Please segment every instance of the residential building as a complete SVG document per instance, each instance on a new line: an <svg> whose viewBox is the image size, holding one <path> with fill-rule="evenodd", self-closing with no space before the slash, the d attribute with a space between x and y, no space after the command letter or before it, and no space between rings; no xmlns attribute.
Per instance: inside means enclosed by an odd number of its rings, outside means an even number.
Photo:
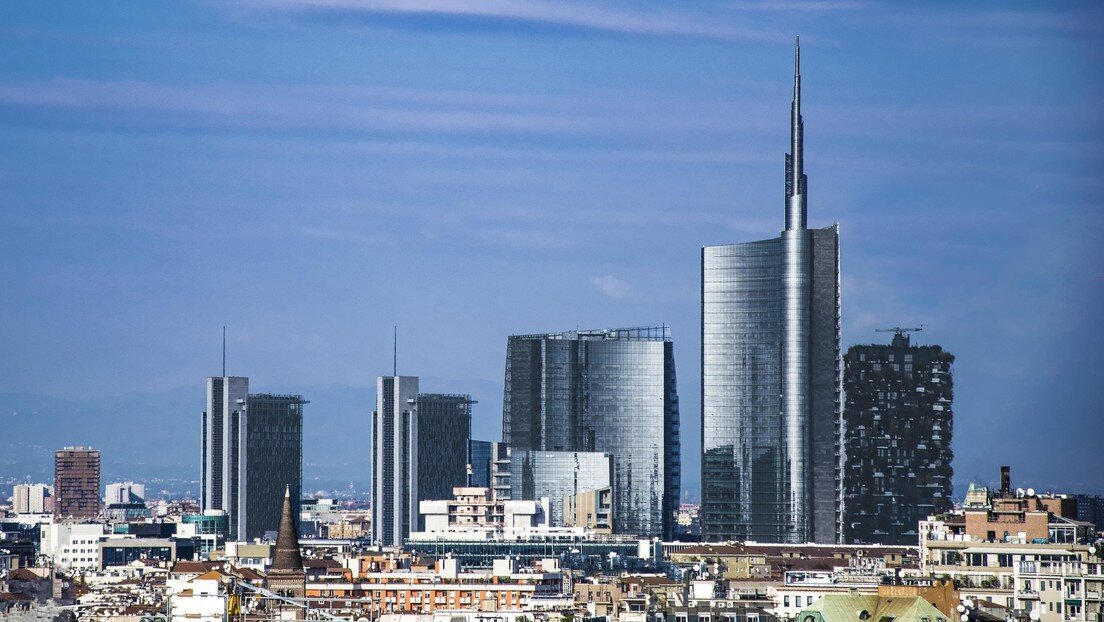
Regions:
<svg viewBox="0 0 1104 622"><path fill-rule="evenodd" d="M13 486L13 511L17 514L40 514L47 513L48 500L51 496L51 487L46 484L17 484Z"/></svg>
<svg viewBox="0 0 1104 622"><path fill-rule="evenodd" d="M50 558L55 566L61 569L68 570L99 569L99 543L107 538L104 525L97 523L47 523L40 526L40 553Z"/></svg>
<svg viewBox="0 0 1104 622"><path fill-rule="evenodd" d="M838 226L810 230L807 226L807 179L804 172L800 71L795 57L794 94L791 109L791 152L786 156L785 228L779 237L761 241L702 247L702 434L703 442L701 522L703 539L833 543L839 541L841 512L840 381L840 284Z"/></svg>
<svg viewBox="0 0 1104 622"><path fill-rule="evenodd" d="M494 497L491 489L483 487L456 487L450 499L420 501L421 522L424 526L423 533L464 532L470 533L484 530L502 532L509 530L529 530L548 525L549 515L549 502L547 498L534 501L524 500L501 500Z"/></svg>
<svg viewBox="0 0 1104 622"><path fill-rule="evenodd" d="M109 483L105 488L104 503L108 505L115 504L123 504L144 503L145 499L145 486L142 484L137 484L133 482Z"/></svg>
<svg viewBox="0 0 1104 622"><path fill-rule="evenodd" d="M417 415L418 378L411 376L382 376L377 379L377 408L372 414L371 432L372 436L372 541L385 546L398 546L417 524L418 494L418 419Z"/></svg>
<svg viewBox="0 0 1104 622"><path fill-rule="evenodd" d="M417 429L418 459L417 500L448 499L454 488L467 485L467 473L473 399L469 395L433 394L423 393L418 395L416 409L418 421Z"/></svg>
<svg viewBox="0 0 1104 622"><path fill-rule="evenodd" d="M248 377L211 377L207 384L207 409L203 414L202 425L201 510L224 510L228 514L230 535L240 540L259 538L276 531L283 491L289 486L298 501L301 492L302 472L302 424L303 406L309 402L298 395L248 394Z"/></svg>
<svg viewBox="0 0 1104 622"><path fill-rule="evenodd" d="M511 481L513 497L518 498L520 486L528 485L518 480L520 452L583 452L608 454L613 462L612 479L606 484L580 486L554 494L554 515L564 494L612 485L614 524L619 533L670 537L680 486L679 415L673 349L669 327L655 327L576 331L512 336L508 338L503 409L503 440L512 452Z"/></svg>
<svg viewBox="0 0 1104 622"><path fill-rule="evenodd" d="M844 360L844 443L846 459L844 466L844 541L851 543L913 544L918 540L917 525L923 518L951 509L953 396L952 371L953 356L937 345L915 346L904 329L897 329L890 344L855 345L849 348Z"/></svg>
<svg viewBox="0 0 1104 622"><path fill-rule="evenodd" d="M607 487L596 489L586 490L573 494L564 496L562 500L563 505L562 520L563 525L567 527L581 527L595 533L613 533L612 502L612 488Z"/></svg>
<svg viewBox="0 0 1104 622"><path fill-rule="evenodd" d="M55 453L55 489L54 514L60 518L94 518L99 514L101 506L100 501L100 493L101 455L100 451L87 447L67 447Z"/></svg>

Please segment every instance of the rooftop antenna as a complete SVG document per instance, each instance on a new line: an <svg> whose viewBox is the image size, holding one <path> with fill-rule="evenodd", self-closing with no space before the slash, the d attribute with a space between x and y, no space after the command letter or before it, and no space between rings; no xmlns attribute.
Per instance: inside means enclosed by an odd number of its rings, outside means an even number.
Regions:
<svg viewBox="0 0 1104 622"><path fill-rule="evenodd" d="M398 325L394 326L393 339L393 376L397 376L397 326Z"/></svg>
<svg viewBox="0 0 1104 622"><path fill-rule="evenodd" d="M226 329L225 324L222 328L222 376L226 378Z"/></svg>

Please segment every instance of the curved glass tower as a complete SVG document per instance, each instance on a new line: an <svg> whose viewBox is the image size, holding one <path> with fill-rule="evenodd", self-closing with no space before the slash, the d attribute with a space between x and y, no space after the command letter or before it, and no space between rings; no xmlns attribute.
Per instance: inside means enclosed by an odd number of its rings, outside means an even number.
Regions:
<svg viewBox="0 0 1104 622"><path fill-rule="evenodd" d="M605 452L611 456L613 465L610 481L613 491L614 529L619 533L670 538L680 485L678 419L679 414L672 341L667 326L512 336L508 338L503 413L503 439L517 455L519 451L566 452Z"/></svg>
<svg viewBox="0 0 1104 622"><path fill-rule="evenodd" d="M791 110L791 153L786 156L785 229L777 239L702 248L702 535L705 540L747 539L771 542L838 542L840 505L839 310L838 226L814 230L807 229L807 180L803 168L803 126L800 107L799 51L795 51L794 95Z"/></svg>

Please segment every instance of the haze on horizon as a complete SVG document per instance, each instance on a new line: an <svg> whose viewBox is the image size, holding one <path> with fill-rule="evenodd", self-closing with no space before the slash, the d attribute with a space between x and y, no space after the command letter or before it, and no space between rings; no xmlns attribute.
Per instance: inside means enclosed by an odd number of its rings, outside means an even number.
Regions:
<svg viewBox="0 0 1104 622"><path fill-rule="evenodd" d="M841 225L843 346L889 340L873 329L925 324L915 343L938 343L955 354L955 483L994 480L998 464L1012 464L1017 482L1103 493L1104 227L1101 118L1104 12L1095 3L898 4L845 0L642 3L246 0L216 2L51 5L18 1L0 5L0 159L0 284L0 329L6 355L0 365L0 391L78 399L195 388L195 409L154 415L199 421L205 377L220 373L219 330L227 324L231 373L250 376L253 390L283 391L331 385L369 386L391 368L391 326L400 325L399 372L437 379L441 389L487 393L476 407L478 437L498 434L505 341L508 334L668 323L672 327L681 404L684 487L697 487L699 474L699 247L773 237L782 227L793 35L801 35L809 226ZM370 402L345 420L367 423ZM74 415L73 428L95 425Z"/></svg>

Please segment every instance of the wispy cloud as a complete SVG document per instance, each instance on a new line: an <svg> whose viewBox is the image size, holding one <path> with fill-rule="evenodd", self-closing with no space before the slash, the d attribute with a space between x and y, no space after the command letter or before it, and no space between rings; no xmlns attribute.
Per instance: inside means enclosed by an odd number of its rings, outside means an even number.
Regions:
<svg viewBox="0 0 1104 622"><path fill-rule="evenodd" d="M627 282L611 275L591 277L591 283L604 295L613 300L623 300L632 290L632 286Z"/></svg>
<svg viewBox="0 0 1104 622"><path fill-rule="evenodd" d="M726 24L680 13L602 8L591 3L571 2L548 2L537 0L244 0L247 6L274 10L308 12L331 12L372 15L415 15L516 21L636 35L698 38L745 42L781 42L789 39L789 35L742 24Z"/></svg>

